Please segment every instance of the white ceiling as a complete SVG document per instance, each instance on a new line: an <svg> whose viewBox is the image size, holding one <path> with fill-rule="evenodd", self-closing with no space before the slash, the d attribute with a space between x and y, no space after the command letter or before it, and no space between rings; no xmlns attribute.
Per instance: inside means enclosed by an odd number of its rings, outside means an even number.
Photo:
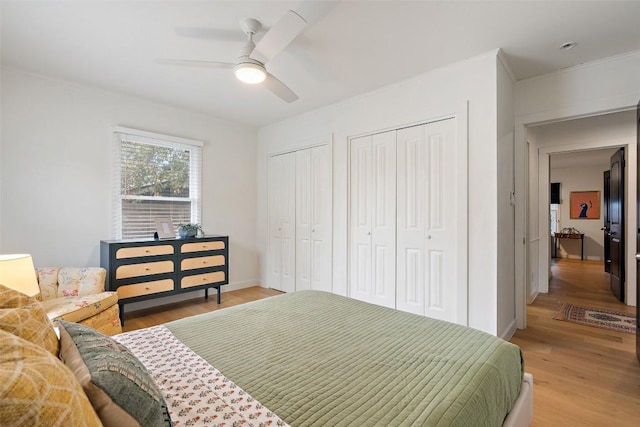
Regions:
<svg viewBox="0 0 640 427"><path fill-rule="evenodd" d="M352 1L330 2L328 13L304 16L311 21L303 33L283 52L266 65L269 71L292 88L301 99L288 105L260 86L249 86L236 81L230 70L161 65L153 61L158 58L196 59L233 62L245 38L237 23L243 17L254 17L270 28L289 8L303 12L309 5L294 1L37 1L1 0L1 59L3 64L174 105L242 123L260 126L311 110L498 48L502 48L517 78L522 79L570 66L640 49L640 1L555 1L551 2L537 1ZM199 38L180 36L176 28L185 30L192 27L199 28ZM577 47L565 52L558 47L566 41L578 41Z"/></svg>

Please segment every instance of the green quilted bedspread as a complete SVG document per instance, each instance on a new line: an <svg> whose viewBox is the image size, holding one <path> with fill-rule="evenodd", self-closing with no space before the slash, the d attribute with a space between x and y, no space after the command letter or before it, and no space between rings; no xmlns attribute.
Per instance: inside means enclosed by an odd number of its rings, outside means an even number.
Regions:
<svg viewBox="0 0 640 427"><path fill-rule="evenodd" d="M324 292L302 291L277 296L165 324L183 342L252 396L292 426L500 426L520 392L524 367L519 347L477 330L373 305Z"/></svg>

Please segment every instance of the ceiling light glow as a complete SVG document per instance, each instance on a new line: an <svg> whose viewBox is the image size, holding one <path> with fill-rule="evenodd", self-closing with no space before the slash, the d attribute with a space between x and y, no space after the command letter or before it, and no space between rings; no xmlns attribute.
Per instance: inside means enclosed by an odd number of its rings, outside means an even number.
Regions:
<svg viewBox="0 0 640 427"><path fill-rule="evenodd" d="M242 63L235 66L234 71L236 78L241 81L248 84L256 84L260 83L264 81L266 77L266 72L263 67L257 64L251 63Z"/></svg>

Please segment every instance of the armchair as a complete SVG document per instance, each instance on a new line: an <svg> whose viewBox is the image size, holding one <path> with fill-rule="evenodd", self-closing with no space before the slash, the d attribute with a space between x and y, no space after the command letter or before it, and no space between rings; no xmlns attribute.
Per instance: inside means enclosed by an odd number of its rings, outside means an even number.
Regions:
<svg viewBox="0 0 640 427"><path fill-rule="evenodd" d="M48 316L54 323L60 319L89 326L106 335L113 335L123 332L119 317L118 296L116 292L105 292L105 284L106 270L99 267L78 268L72 267L43 267L36 269L42 304Z"/></svg>

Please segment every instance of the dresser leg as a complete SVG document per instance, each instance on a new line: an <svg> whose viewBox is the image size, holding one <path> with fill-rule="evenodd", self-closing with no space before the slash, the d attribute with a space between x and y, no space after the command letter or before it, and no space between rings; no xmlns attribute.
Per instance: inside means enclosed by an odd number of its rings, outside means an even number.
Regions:
<svg viewBox="0 0 640 427"><path fill-rule="evenodd" d="M119 314L121 325L122 326L124 326L124 304L120 303L119 304Z"/></svg>
<svg viewBox="0 0 640 427"><path fill-rule="evenodd" d="M216 287L217 293L217 304L219 305L221 302L221 287L219 286Z"/></svg>
<svg viewBox="0 0 640 427"><path fill-rule="evenodd" d="M208 288L205 288L205 300L208 300Z"/></svg>

